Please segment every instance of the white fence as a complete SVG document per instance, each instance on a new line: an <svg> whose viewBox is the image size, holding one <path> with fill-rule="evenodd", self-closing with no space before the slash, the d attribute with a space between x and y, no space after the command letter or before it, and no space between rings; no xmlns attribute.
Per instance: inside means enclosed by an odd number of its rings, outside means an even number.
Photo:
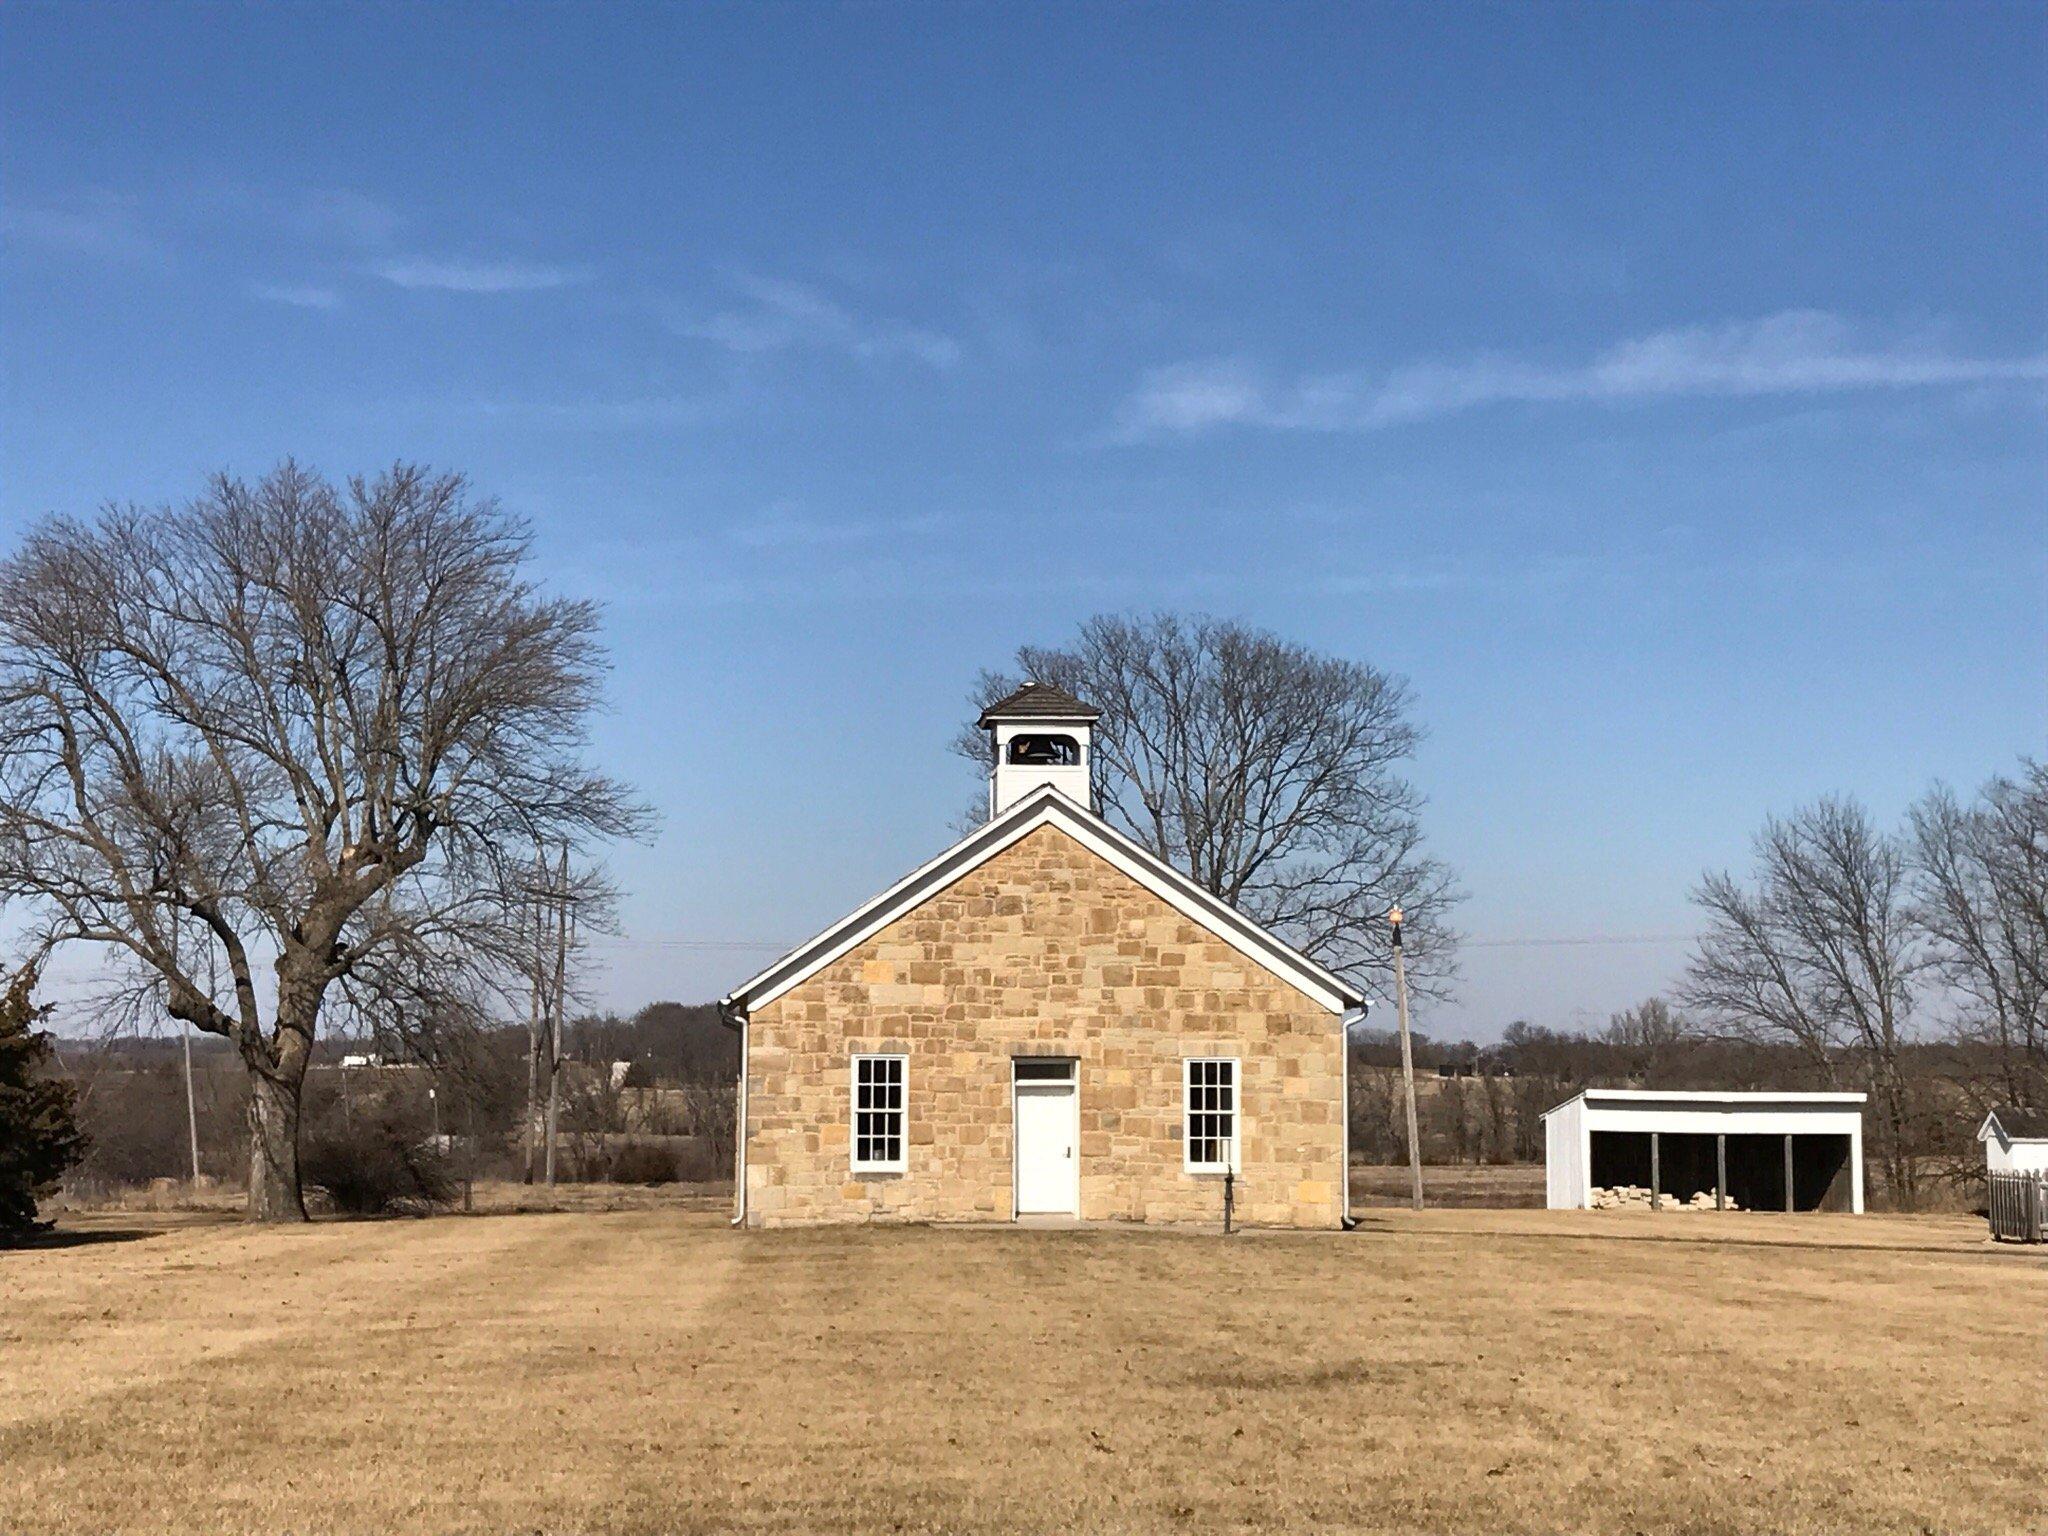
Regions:
<svg viewBox="0 0 2048 1536"><path fill-rule="evenodd" d="M1988 1211L1991 1236L1995 1239L2035 1243L2048 1241L2048 1174L2021 1172L1995 1172L1988 1175L1989 1190Z"/></svg>

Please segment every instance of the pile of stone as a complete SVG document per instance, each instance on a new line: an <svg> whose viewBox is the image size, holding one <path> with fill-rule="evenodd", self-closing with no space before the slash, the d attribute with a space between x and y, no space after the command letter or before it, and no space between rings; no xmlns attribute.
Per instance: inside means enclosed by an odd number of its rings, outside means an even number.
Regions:
<svg viewBox="0 0 2048 1536"><path fill-rule="evenodd" d="M1594 1209L1649 1209L1652 1205L1651 1190L1646 1186L1623 1185L1610 1187L1595 1187L1591 1192L1591 1202ZM1681 1208L1676 1195L1664 1193L1656 1203L1660 1209L1675 1210Z"/></svg>
<svg viewBox="0 0 2048 1536"><path fill-rule="evenodd" d="M1650 1188L1643 1186L1594 1187L1591 1192L1591 1204L1593 1209L1650 1209L1653 1203ZM1715 1195L1710 1191L1699 1191L1684 1202L1670 1192L1661 1192L1655 1203L1657 1210L1716 1210ZM1725 1209L1734 1210L1739 1208L1731 1197L1725 1203Z"/></svg>

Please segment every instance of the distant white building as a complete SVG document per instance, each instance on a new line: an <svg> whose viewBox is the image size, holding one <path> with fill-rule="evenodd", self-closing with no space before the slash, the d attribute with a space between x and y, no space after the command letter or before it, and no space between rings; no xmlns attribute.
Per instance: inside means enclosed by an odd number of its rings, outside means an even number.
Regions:
<svg viewBox="0 0 2048 1536"><path fill-rule="evenodd" d="M1545 1113L1547 1205L1554 1210L1592 1207L1596 1188L1635 1187L1689 1201L1700 1194L1750 1210L1863 1212L1862 1094L1588 1089Z"/></svg>
<svg viewBox="0 0 2048 1536"><path fill-rule="evenodd" d="M1985 1146L1986 1172L2048 1172L2048 1111L2002 1106L1990 1111L1980 1127L1977 1139Z"/></svg>

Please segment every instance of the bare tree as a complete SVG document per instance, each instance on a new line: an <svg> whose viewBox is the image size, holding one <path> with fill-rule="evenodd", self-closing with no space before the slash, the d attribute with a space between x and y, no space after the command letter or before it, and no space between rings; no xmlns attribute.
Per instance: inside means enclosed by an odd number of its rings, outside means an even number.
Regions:
<svg viewBox="0 0 2048 1536"><path fill-rule="evenodd" d="M1909 898L1907 858L1901 842L1878 831L1859 804L1829 799L1767 822L1755 840L1755 884L1748 888L1725 873L1707 875L1693 894L1708 923L1680 990L1680 999L1712 1026L1734 1037L1760 1043L1789 1043L1808 1059L1828 1084L1852 1073L1871 1091L1878 1120L1875 1140L1883 1175L1896 1201L1910 1209L1915 1195L1908 1086L1902 1067L1918 956Z"/></svg>
<svg viewBox="0 0 2048 1536"><path fill-rule="evenodd" d="M96 519L48 519L0 569L0 897L32 909L40 949L91 941L125 956L136 996L160 992L171 1016L232 1041L251 1080L249 1214L263 1220L303 1220L297 1156L301 1090L324 1008L481 1017L519 973L519 884L536 841L587 842L637 831L644 816L621 786L581 762L605 663L593 605L544 595L526 578L527 532L457 477L406 466L338 487L288 462L254 486L223 475L183 509L106 508ZM194 980L205 952L219 957L220 990Z"/></svg>
<svg viewBox="0 0 2048 1536"><path fill-rule="evenodd" d="M1649 1083L1660 1079L1662 1068L1683 1051L1688 1039L1688 1023L1662 999L1654 996L1635 1007L1612 1015L1603 1040L1614 1048L1621 1070L1630 1080Z"/></svg>
<svg viewBox="0 0 2048 1536"><path fill-rule="evenodd" d="M1995 1079L1980 1085L1981 1097L2019 1106L2048 1106L2048 765L2028 763L2017 778L1997 777L1968 805L1944 787L1934 790L1911 811L1912 850L1918 897L1915 915L1931 941L1934 966L1958 1006L1957 1027L1964 1039L1989 1046Z"/></svg>
<svg viewBox="0 0 2048 1536"><path fill-rule="evenodd" d="M1352 1149L1364 1162L1390 1165L1407 1161L1406 1128L1399 1066L1360 1060L1354 1055L1350 1091L1350 1120Z"/></svg>
<svg viewBox="0 0 2048 1536"><path fill-rule="evenodd" d="M1335 970L1385 977L1392 967L1387 912L1397 903L1405 911L1411 984L1440 996L1452 978L1454 937L1446 922L1457 895L1449 870L1423 850L1419 794L1400 772L1422 739L1405 682L1362 663L1326 657L1265 632L1210 618L1162 614L1149 617L1096 616L1067 648L1022 647L1015 658L1023 676L1059 686L1103 711L1094 736L1094 791L1101 814L1190 877ZM984 672L974 702L983 707L1016 688L1018 677ZM986 764L989 742L970 726L956 744L962 755Z"/></svg>

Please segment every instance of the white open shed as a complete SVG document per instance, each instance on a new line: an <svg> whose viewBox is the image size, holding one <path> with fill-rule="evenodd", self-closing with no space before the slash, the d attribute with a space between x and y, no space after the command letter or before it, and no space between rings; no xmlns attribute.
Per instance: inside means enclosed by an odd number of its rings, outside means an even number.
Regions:
<svg viewBox="0 0 2048 1536"><path fill-rule="evenodd" d="M1593 1189L1632 1186L1674 1195L1684 1203L1700 1192L1749 1210L1863 1212L1862 1093L1712 1092L1588 1089L1545 1113L1547 1206L1553 1209L1590 1208Z"/></svg>

